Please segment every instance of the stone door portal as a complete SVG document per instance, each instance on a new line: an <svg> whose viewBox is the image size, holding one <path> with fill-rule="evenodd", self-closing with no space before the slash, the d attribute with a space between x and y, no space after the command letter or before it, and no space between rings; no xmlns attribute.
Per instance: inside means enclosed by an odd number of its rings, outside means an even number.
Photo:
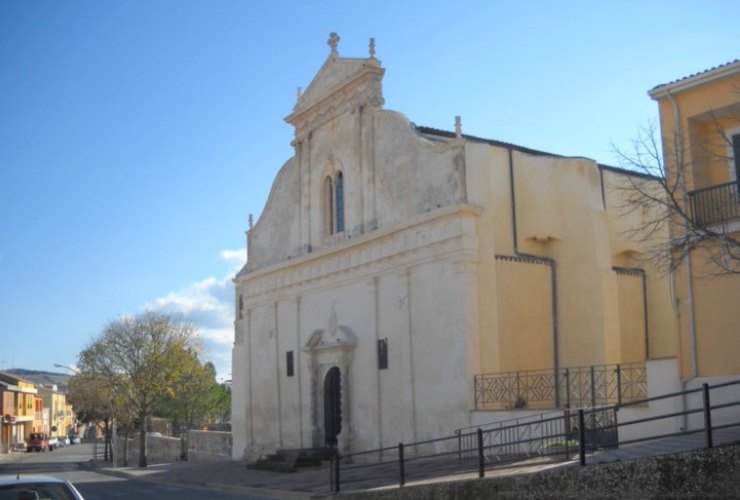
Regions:
<svg viewBox="0 0 740 500"><path fill-rule="evenodd" d="M332 305L327 329L318 329L313 332L303 350L309 355L309 368L311 375L311 447L335 447L342 455L352 451L352 430L351 399L352 373L351 369L354 351L357 344L357 339L348 326L339 325L336 314Z"/></svg>

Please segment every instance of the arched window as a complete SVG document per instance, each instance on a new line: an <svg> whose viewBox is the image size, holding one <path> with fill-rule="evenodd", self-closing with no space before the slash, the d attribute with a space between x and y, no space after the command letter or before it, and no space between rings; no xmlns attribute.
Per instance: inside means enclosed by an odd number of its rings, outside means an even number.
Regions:
<svg viewBox="0 0 740 500"><path fill-rule="evenodd" d="M323 192L324 210L323 218L325 234L330 235L334 233L334 204L333 200L334 192L333 183L331 177L327 176L324 182Z"/></svg>
<svg viewBox="0 0 740 500"><path fill-rule="evenodd" d="M336 178L336 196L335 200L336 204L336 232L344 232L344 204L343 181L343 175L340 171Z"/></svg>

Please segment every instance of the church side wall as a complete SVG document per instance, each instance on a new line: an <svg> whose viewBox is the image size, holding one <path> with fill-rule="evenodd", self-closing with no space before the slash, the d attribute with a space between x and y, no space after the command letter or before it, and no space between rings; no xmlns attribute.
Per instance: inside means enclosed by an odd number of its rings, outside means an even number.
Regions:
<svg viewBox="0 0 740 500"><path fill-rule="evenodd" d="M537 155L511 150L511 163L508 149L481 143L469 142L465 144L469 202L483 206L479 234L482 249L479 267L480 333L480 364L482 373L551 369L554 363L554 348L558 351L557 363L560 368L646 360L645 315L642 278L637 270L634 274L618 273L613 267L637 268L645 265L633 258L642 248L626 236L625 230L639 223L641 214L624 215L620 209L623 193L613 186L624 174L600 170L594 162L586 159ZM651 357L676 356L667 279L654 269L645 269L648 332ZM526 254L552 259L556 271L557 315L557 346L554 342L550 268L544 265L526 262ZM514 242L513 209L516 213L516 248ZM515 208L511 190L513 173Z"/></svg>
<svg viewBox="0 0 740 500"><path fill-rule="evenodd" d="M629 178L625 175L608 170L602 170L607 220L610 229L609 236L611 250L614 264L626 268L638 268L644 270L645 274L647 297L647 349L646 356L651 359L657 359L677 356L678 346L676 331L677 326L673 309L670 278L664 272L653 267L642 258L646 249L645 244L633 235L632 231L654 216L650 211L638 210L626 211L628 195L629 197L631 183L636 183L645 188L647 180L640 178ZM644 310L641 305L639 310L620 305L620 314L623 332L631 331L635 319L643 320L638 313ZM642 290L630 292L624 289L625 281L631 281L633 288L635 278L626 276L633 279L620 280L620 296L631 295L630 301L642 296ZM620 297L620 304L624 301Z"/></svg>

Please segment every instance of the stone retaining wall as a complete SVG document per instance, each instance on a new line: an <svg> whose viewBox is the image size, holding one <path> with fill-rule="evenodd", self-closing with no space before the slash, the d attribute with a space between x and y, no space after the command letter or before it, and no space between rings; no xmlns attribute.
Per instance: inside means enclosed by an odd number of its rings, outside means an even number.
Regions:
<svg viewBox="0 0 740 500"><path fill-rule="evenodd" d="M623 499L706 498L740 498L740 444L711 449L582 467L577 466L545 472L503 477L478 479L444 483L434 483L380 491L340 493L339 497L358 499L388 500L443 499L501 499L578 498Z"/></svg>
<svg viewBox="0 0 740 500"><path fill-rule="evenodd" d="M180 438L148 435L147 438L147 463L149 464L178 462L182 460L183 451L182 446L182 442ZM128 444L127 457L129 466L133 466L138 464L139 454L139 434L128 440ZM115 450L118 465L123 465L124 461L123 438L119 438L116 443Z"/></svg>
<svg viewBox="0 0 740 500"><path fill-rule="evenodd" d="M209 431L202 431L190 430L187 435L187 460L190 462L202 462L231 460L232 440L232 436L230 432Z"/></svg>
<svg viewBox="0 0 740 500"><path fill-rule="evenodd" d="M186 439L151 435L147 435L147 460L148 464L165 463L171 463L181 461L202 462L231 460L232 439L230 432L205 431L189 430ZM138 464L139 448L139 439L138 434L128 440L128 465L134 465ZM118 465L123 465L123 438L119 438L115 447Z"/></svg>

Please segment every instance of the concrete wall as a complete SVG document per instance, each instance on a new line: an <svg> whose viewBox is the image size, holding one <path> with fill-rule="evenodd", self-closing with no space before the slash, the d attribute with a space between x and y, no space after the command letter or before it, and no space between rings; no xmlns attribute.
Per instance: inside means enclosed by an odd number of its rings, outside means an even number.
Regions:
<svg viewBox="0 0 740 500"><path fill-rule="evenodd" d="M230 432L204 431L190 430L187 435L187 460L190 462L202 462L230 460L232 449L232 437Z"/></svg>
<svg viewBox="0 0 740 500"><path fill-rule="evenodd" d="M184 460L195 462L222 461L231 459L232 438L230 432L204 431L190 430L185 439L171 437L147 435L147 460L149 464L178 462ZM127 457L129 466L134 466L138 464L139 448L138 434L128 441ZM117 465L124 466L124 453L123 440L121 436L116 442L114 447Z"/></svg>
<svg viewBox="0 0 740 500"><path fill-rule="evenodd" d="M646 362L647 397L654 397L677 392L683 390L679 382L677 372L678 368L676 358L660 359ZM683 400L678 397L673 397L650 402L644 405L628 406L620 408L616 415L619 423L629 422L664 414L668 414L683 411ZM624 441L680 431L684 425L683 417L668 418L619 427L619 440Z"/></svg>
<svg viewBox="0 0 740 500"><path fill-rule="evenodd" d="M147 464L169 463L181 461L183 449L182 440L179 438L147 435ZM134 466L138 464L139 450L139 437L137 435L128 440L128 445L126 454L128 466ZM123 437L119 437L114 444L114 450L117 466L124 466L124 441Z"/></svg>
<svg viewBox="0 0 740 500"><path fill-rule="evenodd" d="M552 471L503 477L430 484L377 491L340 493L337 497L370 500L461 499L471 500L497 498L589 498L612 499L713 498L740 498L740 446L735 445L685 453L583 467L576 466Z"/></svg>

